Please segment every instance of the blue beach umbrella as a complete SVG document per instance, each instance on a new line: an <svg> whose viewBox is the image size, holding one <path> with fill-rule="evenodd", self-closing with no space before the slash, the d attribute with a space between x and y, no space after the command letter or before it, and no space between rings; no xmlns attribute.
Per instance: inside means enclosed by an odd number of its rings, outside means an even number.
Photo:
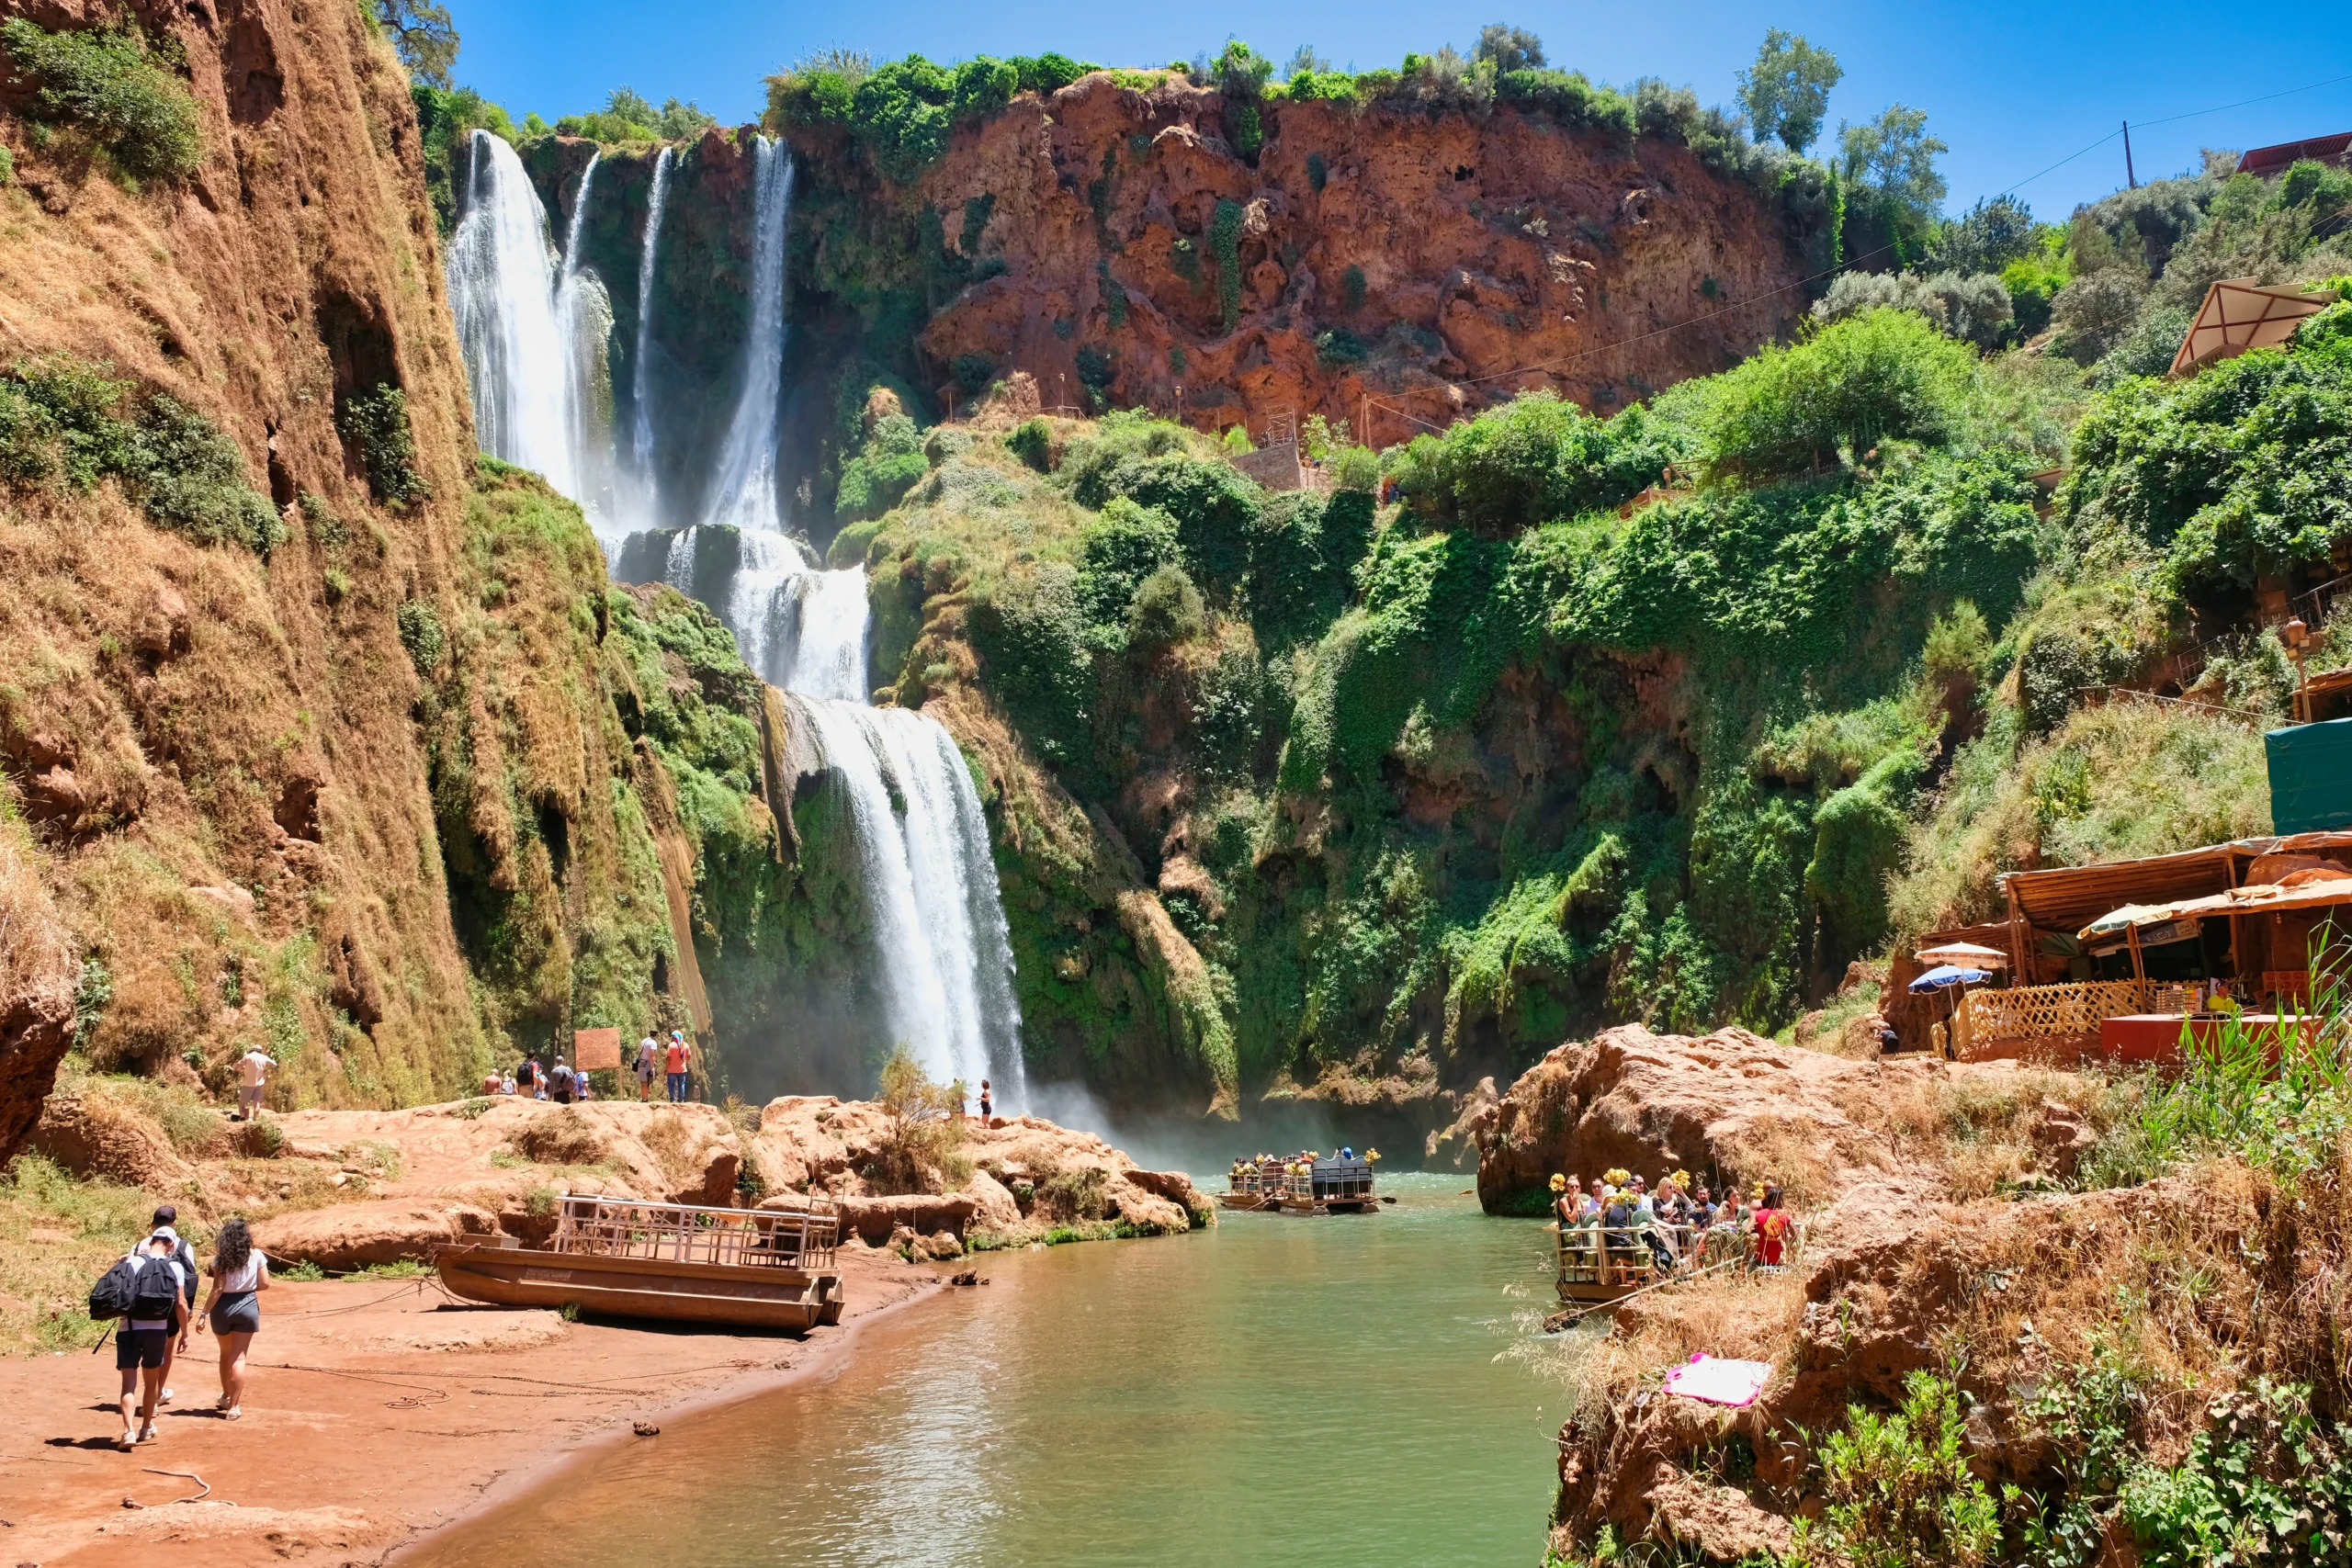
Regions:
<svg viewBox="0 0 2352 1568"><path fill-rule="evenodd" d="M1955 985L1962 986L1984 982L1991 977L1987 972L1945 964L1927 971L1909 983L1907 989L1916 994L1938 990Z"/></svg>

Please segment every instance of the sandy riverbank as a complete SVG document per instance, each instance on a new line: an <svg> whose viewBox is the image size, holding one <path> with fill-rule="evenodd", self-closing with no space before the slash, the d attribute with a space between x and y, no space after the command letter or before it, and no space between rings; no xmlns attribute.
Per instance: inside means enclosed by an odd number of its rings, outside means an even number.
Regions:
<svg viewBox="0 0 2352 1568"><path fill-rule="evenodd" d="M762 1392L806 1375L845 1350L864 1322L934 1292L945 1270L851 1247L842 1256L848 1297L844 1324L799 1337L564 1321L556 1314L453 1304L428 1279L279 1283L268 1294L243 1420L230 1424L209 1408L219 1391L215 1341L199 1336L173 1374L176 1401L160 1419L161 1439L126 1454L116 1450L112 1355L82 1352L0 1359L0 1406L11 1414L0 1437L0 1561L60 1568L152 1562L161 1545L177 1568L224 1568L270 1560L369 1565L600 1441L662 1441L630 1436L633 1421L660 1422L687 1406ZM212 1489L200 1504L174 1504L198 1487L149 1467L198 1473Z"/></svg>

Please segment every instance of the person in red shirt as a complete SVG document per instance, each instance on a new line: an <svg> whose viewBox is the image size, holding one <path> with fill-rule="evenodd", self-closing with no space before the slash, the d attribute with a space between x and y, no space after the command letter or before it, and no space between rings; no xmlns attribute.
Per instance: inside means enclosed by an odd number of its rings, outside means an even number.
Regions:
<svg viewBox="0 0 2352 1568"><path fill-rule="evenodd" d="M1793 1231L1793 1218L1782 1207L1782 1195L1777 1185L1766 1188L1761 1205L1754 1213L1751 1224L1755 1245L1755 1263L1761 1268L1778 1269L1783 1265L1785 1247Z"/></svg>
<svg viewBox="0 0 2352 1568"><path fill-rule="evenodd" d="M688 1078L691 1058L691 1048L681 1031L672 1031L666 1053L665 1065L669 1101L673 1103L686 1102Z"/></svg>

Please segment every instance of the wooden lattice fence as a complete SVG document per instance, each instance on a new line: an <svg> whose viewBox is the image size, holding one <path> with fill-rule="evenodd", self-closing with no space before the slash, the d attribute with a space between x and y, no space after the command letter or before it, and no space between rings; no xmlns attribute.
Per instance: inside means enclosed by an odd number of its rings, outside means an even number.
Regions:
<svg viewBox="0 0 2352 1568"><path fill-rule="evenodd" d="M2079 1036L2098 1037L2101 1020L2149 1010L2148 987L2137 980L2068 983L1973 991L1962 1003L1954 1033L1954 1055L1965 1057L1992 1053L2000 1043Z"/></svg>

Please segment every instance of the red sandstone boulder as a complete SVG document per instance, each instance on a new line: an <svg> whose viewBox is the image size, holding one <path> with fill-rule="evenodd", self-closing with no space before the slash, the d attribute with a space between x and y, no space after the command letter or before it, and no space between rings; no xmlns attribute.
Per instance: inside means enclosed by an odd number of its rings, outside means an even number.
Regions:
<svg viewBox="0 0 2352 1568"><path fill-rule="evenodd" d="M329 1270L341 1271L405 1260L428 1261L435 1246L494 1235L500 1229L497 1218L485 1210L467 1204L443 1201L392 1201L362 1202L281 1214L254 1224L254 1240L275 1263L311 1262Z"/></svg>

